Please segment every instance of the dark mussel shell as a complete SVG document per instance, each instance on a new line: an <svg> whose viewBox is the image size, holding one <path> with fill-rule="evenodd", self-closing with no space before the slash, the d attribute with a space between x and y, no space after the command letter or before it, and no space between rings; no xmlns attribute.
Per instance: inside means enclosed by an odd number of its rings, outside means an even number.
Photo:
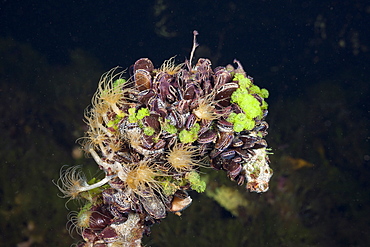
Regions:
<svg viewBox="0 0 370 247"><path fill-rule="evenodd" d="M133 72L135 73L138 69L142 69L148 71L148 72L152 72L154 68L154 66L150 59L146 58L142 58L138 60L137 60L133 66Z"/></svg>

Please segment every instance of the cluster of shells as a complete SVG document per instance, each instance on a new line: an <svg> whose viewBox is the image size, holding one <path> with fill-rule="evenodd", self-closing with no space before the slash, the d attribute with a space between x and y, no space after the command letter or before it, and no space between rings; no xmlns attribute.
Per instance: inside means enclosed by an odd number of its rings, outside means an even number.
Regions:
<svg viewBox="0 0 370 247"><path fill-rule="evenodd" d="M164 218L168 212L180 214L192 201L186 190L193 190L204 192L205 182L200 178L199 167L209 167L226 171L228 177L241 185L246 184L246 188L255 192L264 192L268 190L268 183L272 173L269 164L267 144L264 138L267 134L268 124L263 120L267 114L266 91L255 86L251 77L247 76L240 63L235 60L235 66L217 67L213 70L209 59L200 58L194 67L188 62L175 66L173 57L166 61L157 70L149 59L142 58L129 68L130 78L125 80L116 68L103 75L92 101L92 107L84 113L89 129L83 139L83 146L105 173L105 178L99 181L86 182L79 173L74 170L62 174L60 189L73 198L82 197L86 199L86 205L75 216L74 220L84 240L79 246L140 246L142 234L149 234L150 226ZM246 112L248 102L241 102L244 96L255 105L257 113Z"/></svg>

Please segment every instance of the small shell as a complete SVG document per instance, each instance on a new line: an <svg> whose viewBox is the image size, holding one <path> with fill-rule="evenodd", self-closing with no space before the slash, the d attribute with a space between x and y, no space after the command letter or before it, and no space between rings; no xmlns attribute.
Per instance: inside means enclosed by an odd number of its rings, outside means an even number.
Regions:
<svg viewBox="0 0 370 247"><path fill-rule="evenodd" d="M195 88L194 84L191 84L187 85L187 86L183 95L184 100L192 100L194 96L195 92Z"/></svg>
<svg viewBox="0 0 370 247"><path fill-rule="evenodd" d="M243 141L236 137L235 137L232 142L232 146L235 147L239 147L243 146L244 142L243 144Z"/></svg>
<svg viewBox="0 0 370 247"><path fill-rule="evenodd" d="M102 192L104 203L109 205L113 205L119 212L123 213L128 212L131 208L131 203L125 194L116 190L109 188L110 189L106 189Z"/></svg>
<svg viewBox="0 0 370 247"><path fill-rule="evenodd" d="M227 69L225 68L220 67L215 73L215 88L216 90L220 88L221 86L226 84L227 83L231 81L232 77L229 71L225 70Z"/></svg>
<svg viewBox="0 0 370 247"><path fill-rule="evenodd" d="M186 121L185 126L187 130L189 130L193 127L196 122L197 119L196 118L195 113L194 115L193 113L189 115Z"/></svg>
<svg viewBox="0 0 370 247"><path fill-rule="evenodd" d="M97 238L97 234L92 230L88 228L86 228L82 231L82 235L81 233L83 239L87 242L92 242Z"/></svg>
<svg viewBox="0 0 370 247"><path fill-rule="evenodd" d="M144 90L138 93L138 101L143 104L147 105L149 101L155 94L153 90L151 89L147 89L149 90Z"/></svg>
<svg viewBox="0 0 370 247"><path fill-rule="evenodd" d="M152 62L147 58L142 58L138 60L137 60L134 65L133 68L134 72L136 72L136 70L141 69L148 71L148 72L152 72L154 68L154 66Z"/></svg>
<svg viewBox="0 0 370 247"><path fill-rule="evenodd" d="M230 167L228 168L231 170L228 170L228 175L231 179L235 180L236 177L240 174L242 170L242 166L240 164L236 163L231 163Z"/></svg>
<svg viewBox="0 0 370 247"><path fill-rule="evenodd" d="M220 156L222 157L220 158L227 159L232 159L235 155L235 151L233 150L229 150L222 152Z"/></svg>
<svg viewBox="0 0 370 247"><path fill-rule="evenodd" d="M182 100L178 101L178 104L176 108L180 114L185 114L189 112L189 107L190 101L188 100Z"/></svg>
<svg viewBox="0 0 370 247"><path fill-rule="evenodd" d="M255 149L264 148L268 146L268 145L265 139L260 139L262 140L257 141L252 148Z"/></svg>
<svg viewBox="0 0 370 247"><path fill-rule="evenodd" d="M119 238L119 237L115 229L109 226L103 229L103 230L98 236L99 239L103 239L105 243L111 243L116 242Z"/></svg>
<svg viewBox="0 0 370 247"><path fill-rule="evenodd" d="M222 153L222 150L214 149L213 149L210 154L210 158L213 159L217 157L218 155ZM214 163L218 165L213 166L215 169L219 169L216 167L220 166L217 164L217 162ZM212 165L212 163L210 164Z"/></svg>
<svg viewBox="0 0 370 247"><path fill-rule="evenodd" d="M175 196L174 196L169 210L172 212L179 212L187 208L192 202L192 200L190 196L185 197L187 198L182 198Z"/></svg>
<svg viewBox="0 0 370 247"><path fill-rule="evenodd" d="M212 150L210 157L211 157L210 164L210 166L217 170L221 170L222 168L222 162L220 162L220 158L219 160L217 156L217 158L212 158L212 152L216 150Z"/></svg>
<svg viewBox="0 0 370 247"><path fill-rule="evenodd" d="M166 141L162 139L161 139L157 141L153 147L155 150L161 149L165 147L166 143Z"/></svg>
<svg viewBox="0 0 370 247"><path fill-rule="evenodd" d="M89 223L89 228L90 228L94 230L100 230L104 228L111 223L111 218L101 212L97 211L93 211L90 216Z"/></svg>
<svg viewBox="0 0 370 247"><path fill-rule="evenodd" d="M233 132L233 124L225 120L219 120L217 124L217 126L219 130L219 131L224 132Z"/></svg>
<svg viewBox="0 0 370 247"><path fill-rule="evenodd" d="M237 154L241 156L241 157L245 159L249 159L251 157L251 153L246 150L240 148L236 148L233 150L235 150Z"/></svg>
<svg viewBox="0 0 370 247"><path fill-rule="evenodd" d="M173 109L168 115L168 119L170 120L170 124L175 126L180 129L181 128L183 128L185 124L185 118L175 109Z"/></svg>
<svg viewBox="0 0 370 247"><path fill-rule="evenodd" d="M216 91L215 100L219 102L219 104L225 107L229 105L230 103L230 98L232 94L239 86L237 83L231 82L223 85Z"/></svg>
<svg viewBox="0 0 370 247"><path fill-rule="evenodd" d="M269 126L267 122L265 121L261 121L254 129L255 131L259 131L263 132L267 130Z"/></svg>
<svg viewBox="0 0 370 247"><path fill-rule="evenodd" d="M211 130L207 130L207 131L200 135L197 140L199 142L197 143L202 143L202 144L206 143L210 143L215 141L217 136L215 132Z"/></svg>
<svg viewBox="0 0 370 247"><path fill-rule="evenodd" d="M240 138L244 143L243 147L241 148L245 149L253 147L255 142L258 141L259 137L248 135L242 135L244 136L240 136Z"/></svg>
<svg viewBox="0 0 370 247"><path fill-rule="evenodd" d="M147 90L145 89L150 89L151 85L151 77L150 73L146 70L142 69L139 69L135 71L134 77L135 81L135 85L138 89L140 91Z"/></svg>
<svg viewBox="0 0 370 247"><path fill-rule="evenodd" d="M144 208L153 218L158 219L165 218L166 216L166 211L165 206L161 200L155 195L150 195L146 196L142 196L140 197L140 201L142 204Z"/></svg>
<svg viewBox="0 0 370 247"><path fill-rule="evenodd" d="M159 131L160 129L160 124L158 120L158 115L160 114L156 115L158 114L150 114L149 116L145 116L143 119L143 121L144 125L152 128L156 131Z"/></svg>
<svg viewBox="0 0 370 247"><path fill-rule="evenodd" d="M215 149L222 151L226 149L231 143L233 139L234 135L233 133L229 132L221 132L219 137L215 145Z"/></svg>
<svg viewBox="0 0 370 247"><path fill-rule="evenodd" d="M233 157L232 162L238 163L242 162L243 158L242 160L242 157L238 156L234 158Z"/></svg>
<svg viewBox="0 0 370 247"><path fill-rule="evenodd" d="M205 58L199 58L197 63L196 66L196 70L202 73L209 72L213 72L211 66L212 64L210 60Z"/></svg>

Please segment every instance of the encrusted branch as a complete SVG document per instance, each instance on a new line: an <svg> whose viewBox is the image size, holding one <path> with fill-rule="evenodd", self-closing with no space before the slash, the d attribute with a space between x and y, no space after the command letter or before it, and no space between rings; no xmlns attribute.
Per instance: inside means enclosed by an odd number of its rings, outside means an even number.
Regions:
<svg viewBox="0 0 370 247"><path fill-rule="evenodd" d="M147 58L141 58L132 65L132 76L127 81L114 69L103 76L93 99L93 105L86 113L88 128L83 145L106 176L101 180L88 181L73 167L71 175L60 179L57 187L73 199L82 198L86 201L75 221L85 242L78 246L140 246L143 234L148 234L152 225L161 221L170 212L178 214L191 204L192 200L187 193L188 190L205 191L207 185L200 176L199 167L209 166L226 172L228 177L240 185L245 184L248 190L256 192L268 191L268 183L272 174L269 164L267 143L264 138L267 134L268 125L264 120L267 114L267 103L268 91L255 85L252 78L246 74L238 60L235 66L229 65L212 69L210 60L201 57L193 68L192 61L197 44L196 38L198 32L194 31L193 47L187 66L175 65L173 57L168 60L158 69L154 68L153 63ZM209 164L204 164L204 160L210 160Z"/></svg>

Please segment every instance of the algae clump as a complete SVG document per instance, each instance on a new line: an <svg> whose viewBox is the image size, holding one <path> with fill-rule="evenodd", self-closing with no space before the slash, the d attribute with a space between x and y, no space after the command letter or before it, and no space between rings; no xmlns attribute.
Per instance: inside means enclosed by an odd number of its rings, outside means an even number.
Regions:
<svg viewBox="0 0 370 247"><path fill-rule="evenodd" d="M237 73L234 77L233 81L238 81L239 87L232 93L231 98L231 102L237 104L243 111L243 113L231 113L227 119L231 123L233 123L233 127L235 132L240 132L244 130L252 130L255 125L255 119L263 119L263 110L267 108L267 103L263 99L268 97L270 95L266 89L261 89L257 86L252 83L251 79L245 77L243 74ZM262 104L257 98L253 95L258 95L262 100Z"/></svg>

